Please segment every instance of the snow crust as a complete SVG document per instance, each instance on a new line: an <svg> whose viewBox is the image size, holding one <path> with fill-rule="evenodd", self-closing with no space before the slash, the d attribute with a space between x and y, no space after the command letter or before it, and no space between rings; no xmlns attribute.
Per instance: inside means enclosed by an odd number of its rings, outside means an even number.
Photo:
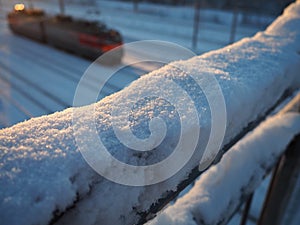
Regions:
<svg viewBox="0 0 300 225"><path fill-rule="evenodd" d="M209 107L203 96L198 94L198 90L186 74L173 68L183 68L191 73L200 80L205 76L215 76L219 83L225 98L227 113L227 128L224 141L225 145L246 126L268 110L283 94L286 90L299 88L300 81L298 72L300 68L300 0L293 4L264 32L259 33L252 38L248 38L219 50L215 51L184 61L178 61L145 75L120 92L110 96L93 105L81 108L83 126L73 131L72 120L73 108L47 116L32 119L9 128L0 130L0 213L1 223L10 225L19 224L29 225L54 223L59 224L133 224L138 221L140 213L146 210L164 194L172 190L176 190L178 183L185 179L191 170L198 165L200 159L197 153L182 170L170 179L155 185L144 187L133 187L120 185L107 180L94 172L84 160L78 149L73 135L83 135L90 130L89 125L94 117L85 115L90 109L95 109L96 125L102 139L106 141L111 154L125 162L140 165L148 161L153 162L170 154L161 147L157 155L145 155L141 157L118 143L112 136L110 120L123 121L128 119L124 113L113 119L111 114L112 104L119 102L121 107L134 104L134 100L148 93L153 96L157 93L163 92L165 96L176 97L177 90L171 89L169 83L174 80L194 98L199 114L205 115ZM171 114L165 114L164 119L171 129L168 137L171 141L166 143L165 147L170 151L178 125ZM140 138L146 137L149 133L149 129L145 125L144 120L137 120L133 129ZM177 97L179 106L185 109L186 113L183 118L191 128L190 132L194 129L193 122L190 118L191 108L186 107L186 102ZM146 105L138 105L134 115L138 118L145 118L152 113ZM209 118L203 117L201 123L201 135L208 135L210 128ZM162 104L157 107L158 112L165 112L166 105ZM191 214L183 214L189 222Z"/></svg>
<svg viewBox="0 0 300 225"><path fill-rule="evenodd" d="M235 145L226 153L218 164L213 166L200 176L192 189L185 195L176 201L174 205L170 206L166 209L152 221L147 224L151 225L175 225L218 224L222 221L226 221L238 206L243 195L249 194L257 188L268 171L276 162L296 134L300 134L300 114L296 113L288 113L271 117Z"/></svg>

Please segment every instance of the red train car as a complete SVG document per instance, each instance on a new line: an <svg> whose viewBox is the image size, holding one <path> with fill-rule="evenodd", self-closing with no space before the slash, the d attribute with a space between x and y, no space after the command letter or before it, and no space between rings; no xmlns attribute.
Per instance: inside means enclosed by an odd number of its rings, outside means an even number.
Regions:
<svg viewBox="0 0 300 225"><path fill-rule="evenodd" d="M73 18L69 16L58 15L56 16L47 16L42 10L36 9L25 9L24 5L20 4L17 4L14 10L8 14L7 18L10 29L15 33L19 35L25 36L31 39L49 44L74 53L85 57L94 60L104 53L115 48L117 48L114 54L110 54L108 59L104 60L106 64L113 64L120 63L123 55L123 51L121 47L123 43L121 34L117 31L112 29L108 29L105 25L99 22L92 22Z"/></svg>

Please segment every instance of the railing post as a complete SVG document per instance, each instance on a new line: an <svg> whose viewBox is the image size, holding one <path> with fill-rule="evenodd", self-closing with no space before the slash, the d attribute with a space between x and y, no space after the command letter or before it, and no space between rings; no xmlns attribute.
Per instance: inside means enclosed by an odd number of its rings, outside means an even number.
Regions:
<svg viewBox="0 0 300 225"><path fill-rule="evenodd" d="M236 34L236 31L238 19L238 8L236 4L237 4L236 2L233 10L233 12L232 21L230 31L229 44L230 44L234 43Z"/></svg>
<svg viewBox="0 0 300 225"><path fill-rule="evenodd" d="M133 6L134 12L138 12L138 8L139 0L133 0Z"/></svg>
<svg viewBox="0 0 300 225"><path fill-rule="evenodd" d="M245 207L243 211L240 223L240 225L246 225L248 218L249 213L251 206L254 194L253 192L249 197L245 204Z"/></svg>
<svg viewBox="0 0 300 225"><path fill-rule="evenodd" d="M200 15L200 0L196 0L195 3L194 20L193 32L192 39L192 46L193 50L196 50L197 46L198 38L199 25Z"/></svg>
<svg viewBox="0 0 300 225"><path fill-rule="evenodd" d="M28 7L29 9L33 9L34 8L32 0L28 0Z"/></svg>
<svg viewBox="0 0 300 225"><path fill-rule="evenodd" d="M63 15L64 15L65 11L65 7L64 0L59 0L60 14Z"/></svg>

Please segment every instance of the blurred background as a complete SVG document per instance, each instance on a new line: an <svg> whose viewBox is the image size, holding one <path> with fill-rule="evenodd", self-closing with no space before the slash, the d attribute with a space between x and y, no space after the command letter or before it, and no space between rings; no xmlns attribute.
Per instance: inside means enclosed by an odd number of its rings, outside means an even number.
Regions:
<svg viewBox="0 0 300 225"><path fill-rule="evenodd" d="M0 0L0 128L7 127L28 119L62 110L73 105L73 98L78 82L88 67L98 55L122 44L143 40L159 40L175 43L191 50L199 55L212 50L218 49L235 42L243 38L252 36L257 32L265 29L283 10L292 0L243 0L238 1L228 0L134 0L130 1L78 0ZM99 95L99 99L120 90L142 75L162 66L151 62L143 62L123 68L111 78ZM97 74L92 81L86 84L87 90L98 88L95 83L104 77L100 75L106 73L116 65L99 65ZM140 54L150 54L146 52L140 52L134 53L120 52L117 64L128 65L134 57L138 58Z"/></svg>

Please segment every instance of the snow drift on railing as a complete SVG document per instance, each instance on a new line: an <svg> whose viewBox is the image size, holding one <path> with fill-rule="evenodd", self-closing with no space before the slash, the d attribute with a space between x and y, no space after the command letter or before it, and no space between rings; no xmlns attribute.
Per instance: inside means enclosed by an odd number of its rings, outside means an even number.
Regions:
<svg viewBox="0 0 300 225"><path fill-rule="evenodd" d="M80 224L126 224L133 224L140 220L154 203L176 189L178 184L185 180L192 169L197 167L202 155L201 149L197 149L191 160L173 177L160 183L149 186L133 187L114 183L95 173L85 161L79 151L77 144L84 144L89 139L86 135L90 130L89 126L95 119L100 138L106 143L111 154L123 162L135 165L147 165L147 161L154 163L168 156L178 134L178 116L166 102L160 101L155 109L159 112L170 130L167 134L165 144L157 148L159 159L152 153L138 154L119 143L112 130L110 121L114 119L121 122L128 119L128 115L122 114L114 117L111 115L112 105L118 102L128 107L137 103L128 101L133 98L137 101L146 94L153 96L161 92L166 96L178 100L177 105L187 113L180 119L187 124L183 137L189 137L195 127L193 117L189 117L190 110L174 89L170 89L170 83L174 82L190 95L201 120L201 136L208 137L211 126L209 113L210 109L205 97L187 74L175 68L181 68L200 82L206 77L215 76L222 90L226 104L227 116L227 127L223 144L227 144L249 124L266 113L283 96L285 92L299 87L300 55L300 2L293 4L264 32L259 33L252 38L248 38L227 47L184 61L175 62L140 78L125 89L90 106L80 108L82 126L75 129L72 122L73 109L30 120L0 131L0 217L3 224L21 224L25 225L57 223ZM154 112L147 108L153 105L149 97L147 104L136 104L132 113L134 127L124 127L124 132L131 131L140 138L149 136L148 120ZM75 143L74 135L83 136L82 143ZM215 90L207 85L208 95L213 96ZM92 117L84 114L95 109L95 113ZM160 134L161 130L153 128L152 133ZM187 149L178 148L183 156Z"/></svg>
<svg viewBox="0 0 300 225"><path fill-rule="evenodd" d="M226 153L218 164L211 167L199 178L192 189L185 195L176 201L174 205L170 206L159 215L152 221L146 224L153 225L192 225L207 224L211 225L218 224L224 224L230 217L239 205L241 200L245 194L250 194L256 189L263 179L268 171L275 165L278 159L296 135L300 133L300 113L287 113L271 117L250 133L236 144Z"/></svg>

